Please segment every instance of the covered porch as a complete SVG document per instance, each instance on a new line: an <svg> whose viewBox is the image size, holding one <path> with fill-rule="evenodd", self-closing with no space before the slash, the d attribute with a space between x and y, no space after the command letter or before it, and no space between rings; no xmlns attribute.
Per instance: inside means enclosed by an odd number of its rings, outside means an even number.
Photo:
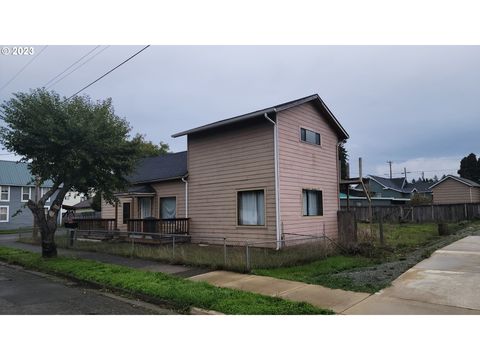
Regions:
<svg viewBox="0 0 480 360"><path fill-rule="evenodd" d="M162 234L178 234L189 235L189 218L183 217L177 217L178 207L176 196L159 196L153 187L149 185L137 185L129 188L127 192L116 195L120 201L116 206L115 213L115 220L116 228L121 231L153 233Z"/></svg>

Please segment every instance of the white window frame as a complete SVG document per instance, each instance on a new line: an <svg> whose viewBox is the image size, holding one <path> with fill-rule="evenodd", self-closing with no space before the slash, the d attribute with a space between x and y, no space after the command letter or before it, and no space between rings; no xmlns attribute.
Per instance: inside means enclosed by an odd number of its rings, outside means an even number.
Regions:
<svg viewBox="0 0 480 360"><path fill-rule="evenodd" d="M29 199L32 199L32 187L26 187L22 186L21 189L21 202L28 202L28 200L24 200L23 197L24 192L24 188L28 188L29 190Z"/></svg>
<svg viewBox="0 0 480 360"><path fill-rule="evenodd" d="M9 206L7 205L0 205L0 208L6 208L7 210L7 214L6 212L7 217L6 220L0 220L0 223L8 223L9 221Z"/></svg>
<svg viewBox="0 0 480 360"><path fill-rule="evenodd" d="M0 185L0 202L10 202L10 188L12 187L4 185ZM7 200L2 200L1 197L2 192L4 188L7 188L8 190L8 196Z"/></svg>
<svg viewBox="0 0 480 360"><path fill-rule="evenodd" d="M40 194L40 198L43 197L43 196L46 192L50 190L50 188L46 187L41 187ZM45 202L50 202L50 198L51 200L50 196ZM49 190L46 190L47 189Z"/></svg>

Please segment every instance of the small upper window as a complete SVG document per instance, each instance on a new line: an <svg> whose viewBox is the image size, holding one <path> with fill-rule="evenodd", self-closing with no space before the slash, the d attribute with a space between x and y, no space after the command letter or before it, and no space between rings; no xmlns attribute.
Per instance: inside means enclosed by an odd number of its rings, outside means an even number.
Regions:
<svg viewBox="0 0 480 360"><path fill-rule="evenodd" d="M9 199L10 191L9 186L0 186L0 201L9 201Z"/></svg>
<svg viewBox="0 0 480 360"><path fill-rule="evenodd" d="M22 187L22 201L25 202L31 199L31 187Z"/></svg>
<svg viewBox="0 0 480 360"><path fill-rule="evenodd" d="M321 144L321 141L320 134L313 131L307 129L301 128L301 139L304 143L305 142L312 144L319 145Z"/></svg>

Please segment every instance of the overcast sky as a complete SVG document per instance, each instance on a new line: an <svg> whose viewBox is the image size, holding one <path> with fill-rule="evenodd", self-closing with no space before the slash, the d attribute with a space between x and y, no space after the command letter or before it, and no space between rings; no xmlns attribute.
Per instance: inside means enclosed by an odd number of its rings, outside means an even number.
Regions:
<svg viewBox="0 0 480 360"><path fill-rule="evenodd" d="M347 146L351 161L351 176L357 175L357 160L360 155L364 163L364 173L383 175L388 173L387 159L393 161L393 171L398 174L406 167L410 177L418 178L424 170L426 178L450 173L455 174L461 158L471 152L479 153L478 138L480 130L480 46L443 46L152 46L83 92L95 99L112 98L116 113L130 122L134 132L145 133L148 140L167 142L173 151L186 150L185 138L173 139L170 135L176 132L316 93L323 99L350 135ZM83 63L89 61L51 87L65 97L71 95L142 48L142 46L87 46L49 46L0 92L0 101L7 100L15 92L43 86L89 52L95 50L50 84L52 84ZM32 59L28 56L0 55L0 89ZM15 159L0 149L0 159ZM35 46L35 52L40 52L44 46Z"/></svg>

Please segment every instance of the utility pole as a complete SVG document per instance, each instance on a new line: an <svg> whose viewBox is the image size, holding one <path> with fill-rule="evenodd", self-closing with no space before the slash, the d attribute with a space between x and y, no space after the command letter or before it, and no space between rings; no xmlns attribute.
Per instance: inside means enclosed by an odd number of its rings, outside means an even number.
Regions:
<svg viewBox="0 0 480 360"><path fill-rule="evenodd" d="M388 161L386 162L390 165L389 166L390 179L392 179L392 161Z"/></svg>
<svg viewBox="0 0 480 360"><path fill-rule="evenodd" d="M404 168L404 175L405 181L407 178L407 171L405 166Z"/></svg>
<svg viewBox="0 0 480 360"><path fill-rule="evenodd" d="M425 181L424 172L423 170L422 173L422 181Z"/></svg>

